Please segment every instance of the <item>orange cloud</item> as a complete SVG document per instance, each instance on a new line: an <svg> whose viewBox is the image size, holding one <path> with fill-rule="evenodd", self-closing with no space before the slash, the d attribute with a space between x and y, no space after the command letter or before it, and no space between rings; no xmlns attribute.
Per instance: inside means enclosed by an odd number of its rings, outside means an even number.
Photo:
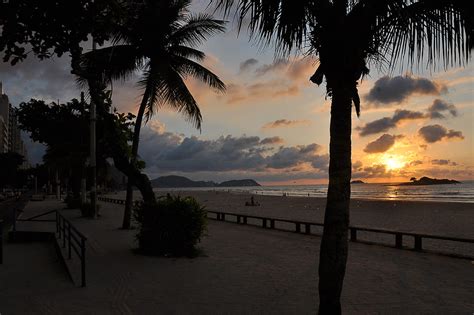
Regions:
<svg viewBox="0 0 474 315"><path fill-rule="evenodd" d="M266 124L261 128L266 129L270 129L282 127L292 127L298 125L307 125L311 124L311 121L307 120L294 120L280 119Z"/></svg>

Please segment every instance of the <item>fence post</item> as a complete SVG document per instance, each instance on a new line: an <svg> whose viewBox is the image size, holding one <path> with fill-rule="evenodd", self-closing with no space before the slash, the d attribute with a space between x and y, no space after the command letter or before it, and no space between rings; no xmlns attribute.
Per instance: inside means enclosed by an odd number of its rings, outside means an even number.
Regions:
<svg viewBox="0 0 474 315"><path fill-rule="evenodd" d="M270 228L273 229L275 228L275 221L276 220L272 219L270 221Z"/></svg>
<svg viewBox="0 0 474 315"><path fill-rule="evenodd" d="M357 229L354 228L350 228L350 240L354 242L357 241Z"/></svg>
<svg viewBox="0 0 474 315"><path fill-rule="evenodd" d="M241 222L241 216L239 215L237 215L237 223L240 224Z"/></svg>
<svg viewBox="0 0 474 315"><path fill-rule="evenodd" d="M243 219L243 224L247 224L247 216L244 216Z"/></svg>
<svg viewBox="0 0 474 315"><path fill-rule="evenodd" d="M296 222L295 223L295 228L297 233L301 233L301 224Z"/></svg>
<svg viewBox="0 0 474 315"><path fill-rule="evenodd" d="M311 232L311 225L308 223L306 223L305 226L305 232L306 234L310 234Z"/></svg>
<svg viewBox="0 0 474 315"><path fill-rule="evenodd" d="M396 249L397 248L402 248L403 245L402 234L399 233L395 234Z"/></svg>
<svg viewBox="0 0 474 315"><path fill-rule="evenodd" d="M262 227L265 228L266 228L266 220L267 222L266 218L262 218Z"/></svg>
<svg viewBox="0 0 474 315"><path fill-rule="evenodd" d="M422 240L421 236L414 236L415 250L420 251L422 250Z"/></svg>

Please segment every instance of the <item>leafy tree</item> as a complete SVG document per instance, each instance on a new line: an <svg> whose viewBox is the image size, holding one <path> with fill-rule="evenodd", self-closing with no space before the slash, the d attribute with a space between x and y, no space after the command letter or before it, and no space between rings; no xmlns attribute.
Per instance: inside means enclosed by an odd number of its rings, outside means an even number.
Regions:
<svg viewBox="0 0 474 315"><path fill-rule="evenodd" d="M219 91L223 91L225 87L224 83L214 74L199 63L205 58L205 54L195 48L200 44L210 35L224 31L224 21L214 19L207 14L193 15L189 13L190 0L180 0L164 1L144 0L134 2L129 6L125 6L125 11L129 13L123 24L119 26L114 34L114 45L84 54L83 63L83 69L102 69L103 71L98 77L113 79L125 79L138 70L142 71L142 77L138 83L144 90L135 125L132 148L131 163L136 165L141 125L144 117L148 120L162 106L167 105L181 113L199 129L201 125L202 117L197 103L187 87L184 79L188 77L199 79L209 86ZM132 188L135 181L134 177L129 177L126 204L123 223L123 228L130 228L130 223L133 194ZM143 195L144 199L152 199L152 196Z"/></svg>
<svg viewBox="0 0 474 315"><path fill-rule="evenodd" d="M20 128L30 133L33 140L47 145L46 153L43 159L47 165L61 171L73 178L72 187L77 194L80 185L79 181L85 171L84 167L89 154L89 104L75 99L65 104L47 104L43 101L31 99L28 103L21 103L18 110L18 116ZM106 159L114 155L114 148L118 145L128 148L127 141L131 139L131 131L133 114L108 113L100 116L97 122L98 149L97 153L99 167L106 168Z"/></svg>
<svg viewBox="0 0 474 315"><path fill-rule="evenodd" d="M0 188L4 188L6 186L10 186L18 188L26 183L26 175L24 171L20 169L20 167L24 161L24 157L16 152L10 152L6 153L0 153Z"/></svg>
<svg viewBox="0 0 474 315"><path fill-rule="evenodd" d="M84 79L89 88L91 99L96 103L98 116L102 115L105 128L110 128L111 133L117 132L116 137L121 137L120 132L115 128L117 121L106 115L108 113L107 106L110 106L110 95L105 91L106 87L98 74L93 71L84 72L80 65L82 46L89 38L93 37L95 42L100 45L110 38L113 31L130 12L123 10L128 1L112 0L68 0L48 1L36 0L26 1L10 0L9 2L0 4L0 50L3 54L3 61L14 64L25 59L31 51L39 60L68 53L71 58L71 72ZM139 188L143 195L153 198L151 184L146 176L142 174L136 165L129 162L130 151L126 142L111 141L108 145L116 167L130 178L134 178L135 185Z"/></svg>
<svg viewBox="0 0 474 315"><path fill-rule="evenodd" d="M358 116L360 112L360 100L357 88L358 81L369 72L368 65L391 66L408 62L411 66L425 61L435 67L439 59L445 67L467 62L473 47L473 17L470 2L461 0L309 0L295 1L273 0L211 0L227 14L236 9L241 21L250 16L250 34L256 36L266 45L275 40L277 54L284 55L307 48L306 53L319 57L319 65L310 80L319 85L325 80L327 94L332 100L331 110L329 183L319 266L319 313L324 314L337 314L341 312L340 299L347 260L351 166L351 111L353 103Z"/></svg>

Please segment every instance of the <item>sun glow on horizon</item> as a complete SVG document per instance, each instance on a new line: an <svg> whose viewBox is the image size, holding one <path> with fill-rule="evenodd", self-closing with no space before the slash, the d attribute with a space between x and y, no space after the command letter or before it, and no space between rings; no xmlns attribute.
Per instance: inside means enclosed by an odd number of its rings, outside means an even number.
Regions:
<svg viewBox="0 0 474 315"><path fill-rule="evenodd" d="M400 169L405 166L405 163L402 157L390 155L383 158L382 163L386 166L387 170L395 170Z"/></svg>

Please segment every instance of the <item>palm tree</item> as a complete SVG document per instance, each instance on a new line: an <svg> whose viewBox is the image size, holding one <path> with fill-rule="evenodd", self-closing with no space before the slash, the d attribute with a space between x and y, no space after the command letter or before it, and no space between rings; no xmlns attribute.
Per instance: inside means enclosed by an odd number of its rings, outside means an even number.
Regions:
<svg viewBox="0 0 474 315"><path fill-rule="evenodd" d="M238 15L241 27L244 18L250 17L249 31L251 36L257 36L264 45L275 40L277 55L287 55L294 51L306 50L306 53L319 57L319 65L310 80L320 86L325 77L327 94L331 99L329 183L319 264L319 313L324 314L337 314L341 312L340 300L347 261L351 167L351 112L353 103L358 116L360 112L360 100L357 89L358 81L369 72L368 65L391 66L407 63L411 66L425 61L436 68L438 58L443 62L444 67L467 62L473 47L473 17L467 1L457 0L303 0L296 1L277 0L210 0L226 14L234 12Z"/></svg>
<svg viewBox="0 0 474 315"><path fill-rule="evenodd" d="M209 86L219 91L225 91L225 85L216 75L199 63L204 60L206 54L195 48L210 36L225 30L225 21L217 20L206 14L193 15L189 13L190 0L141 0L143 1L124 2L124 10L127 14L115 33L113 45L109 47L85 54L85 60L89 63L88 67L99 67L102 63L101 74L110 79L125 79L138 70L142 72L142 76L138 84L144 91L135 122L131 156L131 163L136 165L140 134L143 118L148 121L160 107L166 105L183 114L196 128L201 129L202 116L197 103L185 83L186 77L192 77L202 81ZM122 228L130 228L130 224L134 179L129 177L127 187L127 196Z"/></svg>

